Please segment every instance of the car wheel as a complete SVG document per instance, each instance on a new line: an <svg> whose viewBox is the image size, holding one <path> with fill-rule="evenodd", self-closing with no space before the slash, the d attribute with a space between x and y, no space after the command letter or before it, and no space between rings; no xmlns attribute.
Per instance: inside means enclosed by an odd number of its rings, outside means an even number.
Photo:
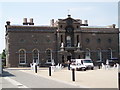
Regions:
<svg viewBox="0 0 120 90"><path fill-rule="evenodd" d="M86 71L86 69L85 68L81 68L82 71Z"/></svg>
<svg viewBox="0 0 120 90"><path fill-rule="evenodd" d="M94 70L94 67L92 67L91 70Z"/></svg>

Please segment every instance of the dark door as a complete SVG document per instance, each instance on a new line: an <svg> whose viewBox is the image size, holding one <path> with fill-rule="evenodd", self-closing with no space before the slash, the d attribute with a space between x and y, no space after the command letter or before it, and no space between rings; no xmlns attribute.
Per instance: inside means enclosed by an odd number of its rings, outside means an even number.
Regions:
<svg viewBox="0 0 120 90"><path fill-rule="evenodd" d="M71 61L71 56L67 56L67 60Z"/></svg>

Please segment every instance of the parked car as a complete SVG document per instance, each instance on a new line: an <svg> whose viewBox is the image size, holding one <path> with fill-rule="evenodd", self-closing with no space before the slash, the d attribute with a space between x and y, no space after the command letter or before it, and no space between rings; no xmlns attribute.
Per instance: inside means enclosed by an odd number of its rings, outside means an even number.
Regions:
<svg viewBox="0 0 120 90"><path fill-rule="evenodd" d="M71 62L70 68L73 68L77 70L84 70L84 71L88 69L89 69L93 70L94 68L93 61L90 59L72 59Z"/></svg>

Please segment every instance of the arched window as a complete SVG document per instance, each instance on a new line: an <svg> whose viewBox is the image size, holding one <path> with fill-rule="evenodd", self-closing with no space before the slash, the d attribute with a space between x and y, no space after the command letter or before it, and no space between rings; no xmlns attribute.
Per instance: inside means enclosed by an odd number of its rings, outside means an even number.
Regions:
<svg viewBox="0 0 120 90"><path fill-rule="evenodd" d="M52 55L52 53L50 49L46 50L46 55L47 63L51 63Z"/></svg>
<svg viewBox="0 0 120 90"><path fill-rule="evenodd" d="M67 36L66 40L67 38L67 47L71 47L71 37L69 36Z"/></svg>
<svg viewBox="0 0 120 90"><path fill-rule="evenodd" d="M22 50L19 50L19 64L26 64L26 51L24 49L20 49Z"/></svg>
<svg viewBox="0 0 120 90"><path fill-rule="evenodd" d="M102 56L101 49L98 49L97 52L97 60L103 61L102 60Z"/></svg>
<svg viewBox="0 0 120 90"><path fill-rule="evenodd" d="M109 48L107 54L107 59L113 58L112 57L112 50L113 49Z"/></svg>
<svg viewBox="0 0 120 90"><path fill-rule="evenodd" d="M86 53L85 58L91 59L90 58L90 49L86 49Z"/></svg>
<svg viewBox="0 0 120 90"><path fill-rule="evenodd" d="M32 53L33 53L33 62L39 64L39 51L36 49L34 49Z"/></svg>

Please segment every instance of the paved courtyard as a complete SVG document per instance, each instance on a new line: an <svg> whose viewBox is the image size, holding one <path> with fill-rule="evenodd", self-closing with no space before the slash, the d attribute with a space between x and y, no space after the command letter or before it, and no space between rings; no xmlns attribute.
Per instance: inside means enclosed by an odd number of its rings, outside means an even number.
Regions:
<svg viewBox="0 0 120 90"><path fill-rule="evenodd" d="M39 68L37 73L36 73L32 70L28 69L22 70L23 69L19 70L27 73L36 75L49 79L51 79L65 83L67 83L77 86L85 88L118 88L118 69L112 68L105 70L107 69L97 69L93 70L81 71L76 71L75 74L75 82L72 81L72 72L71 70L67 70L67 68L64 68L60 70L55 70L57 71L52 72L52 76L49 76L48 70L50 69L47 68Z"/></svg>

